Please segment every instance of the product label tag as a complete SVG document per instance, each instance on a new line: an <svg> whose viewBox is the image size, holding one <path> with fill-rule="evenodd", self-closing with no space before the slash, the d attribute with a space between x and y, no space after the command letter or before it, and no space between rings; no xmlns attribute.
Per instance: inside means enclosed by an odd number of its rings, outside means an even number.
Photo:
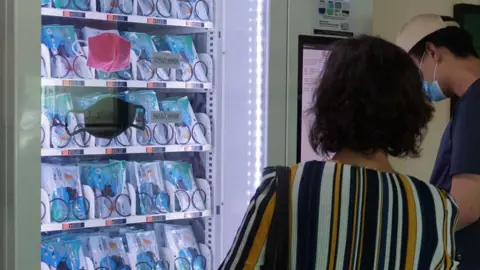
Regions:
<svg viewBox="0 0 480 270"><path fill-rule="evenodd" d="M151 122L154 123L160 123L164 124L173 123L182 123L181 113L179 112L172 112L156 111L152 111L150 115Z"/></svg>
<svg viewBox="0 0 480 270"><path fill-rule="evenodd" d="M175 69L179 69L180 65L181 59L179 54L175 54L162 52L154 52L152 55L152 67L157 68Z"/></svg>

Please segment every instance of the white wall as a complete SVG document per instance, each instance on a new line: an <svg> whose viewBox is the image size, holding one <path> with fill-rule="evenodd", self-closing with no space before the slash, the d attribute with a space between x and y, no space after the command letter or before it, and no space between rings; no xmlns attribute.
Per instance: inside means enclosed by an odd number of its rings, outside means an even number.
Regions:
<svg viewBox="0 0 480 270"><path fill-rule="evenodd" d="M453 10L453 4L462 2L465 3L480 4L480 0L461 1L445 0L374 0L373 33L393 42L395 41L396 35L403 24L411 17L421 13L433 13L452 16ZM445 127L449 119L449 101L445 101L440 103L436 104L436 111L434 119L429 125L428 133L423 144L423 154L421 158L413 160L411 159L403 160L393 159L393 164L396 170L415 176L423 180L428 181L432 171L441 137Z"/></svg>

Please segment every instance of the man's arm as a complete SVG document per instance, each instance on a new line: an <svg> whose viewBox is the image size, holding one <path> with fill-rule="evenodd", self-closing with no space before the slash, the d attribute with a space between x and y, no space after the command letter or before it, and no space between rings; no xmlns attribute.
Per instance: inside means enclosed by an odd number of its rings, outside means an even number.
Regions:
<svg viewBox="0 0 480 270"><path fill-rule="evenodd" d="M459 218L457 230L461 229L477 221L480 217L480 89L471 88L459 102L452 124L452 150L450 174L452 178L452 183L451 194L457 202L459 209Z"/></svg>
<svg viewBox="0 0 480 270"><path fill-rule="evenodd" d="M451 194L456 201L457 205L459 208L459 218L456 229L460 230L472 224L477 221L480 217L480 175L470 174L461 174L453 177L452 187Z"/></svg>

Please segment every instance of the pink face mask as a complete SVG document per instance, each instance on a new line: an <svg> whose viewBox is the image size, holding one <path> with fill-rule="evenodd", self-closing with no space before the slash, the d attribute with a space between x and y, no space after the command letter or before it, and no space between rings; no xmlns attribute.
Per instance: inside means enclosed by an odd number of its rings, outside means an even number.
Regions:
<svg viewBox="0 0 480 270"><path fill-rule="evenodd" d="M87 65L92 68L107 72L114 72L129 69L130 67L130 56L131 42L119 35L111 33L102 33L88 38L88 54Z"/></svg>

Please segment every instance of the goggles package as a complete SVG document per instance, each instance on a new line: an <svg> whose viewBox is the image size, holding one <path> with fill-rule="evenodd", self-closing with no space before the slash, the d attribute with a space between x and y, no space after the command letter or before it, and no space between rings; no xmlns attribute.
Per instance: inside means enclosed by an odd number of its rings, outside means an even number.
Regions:
<svg viewBox="0 0 480 270"><path fill-rule="evenodd" d="M166 180L170 182L173 186L175 191L175 210L184 212L187 211L200 211L205 210L206 193L202 190L198 189L194 178L191 164L183 162L171 161L163 161L163 170Z"/></svg>
<svg viewBox="0 0 480 270"><path fill-rule="evenodd" d="M138 4L141 15L145 16L156 17L171 18L172 16L173 9L172 2L173 0L138 0Z"/></svg>
<svg viewBox="0 0 480 270"><path fill-rule="evenodd" d="M180 270L206 270L206 259L201 253L191 227L191 226L165 224L164 228L168 246L173 254L175 259L175 269Z"/></svg>
<svg viewBox="0 0 480 270"><path fill-rule="evenodd" d="M129 65L124 70L120 70L115 72L109 72L101 70L96 70L97 75L98 79L105 80L112 80L116 79L125 80L130 80L133 78L132 75L130 63L130 50L128 53L128 60L125 59L126 53L125 46L127 45L123 42L115 44L114 48L121 47L120 52L115 52L110 60L115 59L118 60L111 61L112 65L116 68L120 68L124 62L128 61ZM114 35L120 37L119 31L115 29L109 30L101 30L93 28L88 27L84 27L82 31L84 39L88 41L90 39L103 34L107 34ZM99 43L103 43L105 37L97 40L94 39L94 45L97 49L93 49L100 52L106 49ZM106 40L107 44L111 41ZM111 49L108 46L107 49ZM107 67L110 64L106 64ZM114 38L117 40L119 38ZM90 57L90 51L89 54ZM111 55L111 53L108 54Z"/></svg>
<svg viewBox="0 0 480 270"><path fill-rule="evenodd" d="M137 261L131 262L133 268L139 270L166 270L170 269L167 261L160 258L157 243L155 232L151 231L144 232L127 233L126 237L129 249L129 253L132 254L130 258L133 258Z"/></svg>
<svg viewBox="0 0 480 270"><path fill-rule="evenodd" d="M93 236L89 238L89 245L92 256L93 262L96 270L129 270L131 269L127 254L121 237L113 238L106 237L102 236Z"/></svg>
<svg viewBox="0 0 480 270"><path fill-rule="evenodd" d="M182 119L182 124L176 124L176 139L177 143L182 145L189 144L197 144L204 145L208 143L205 137L206 129L204 125L198 122L188 99L188 97L182 97L180 98L176 97L160 101L160 110L165 111L180 112Z"/></svg>
<svg viewBox="0 0 480 270"><path fill-rule="evenodd" d="M104 13L123 14L127 15L131 15L133 14L134 2L133 0L99 0L100 7L100 11Z"/></svg>
<svg viewBox="0 0 480 270"><path fill-rule="evenodd" d="M151 62L153 53L157 51L156 50L150 35L144 33L130 32L121 32L121 35L132 43L132 48L138 58L137 63L137 78L140 80L149 81L156 77L157 77L161 80L165 80L169 78L169 76L164 69L157 69L153 67Z"/></svg>
<svg viewBox="0 0 480 270"><path fill-rule="evenodd" d="M48 60L51 62L51 67L52 77L57 78L82 79L87 79L93 77L87 64L87 58L84 53L79 41L77 38L74 26L70 25L46 25L42 27L41 42L47 47L50 52L50 59L42 59L42 65Z"/></svg>
<svg viewBox="0 0 480 270"><path fill-rule="evenodd" d="M200 61L193 42L192 36L188 35L167 35L165 36L153 36L152 40L155 46L158 51L170 51L171 53L180 55L181 59L180 64L180 68L176 70L176 81L191 81L193 78L200 82L208 82L207 76L208 68L205 62Z"/></svg>
<svg viewBox="0 0 480 270"><path fill-rule="evenodd" d="M177 18L182 19L189 20L191 19L203 21L210 21L210 11L208 3L204 0L177 0L178 6Z"/></svg>
<svg viewBox="0 0 480 270"><path fill-rule="evenodd" d="M77 240L64 241L61 240L57 242L43 242L41 245L40 256L41 254L41 262L43 262L53 269L62 270L78 270L87 269L84 255L82 249L81 242Z"/></svg>
<svg viewBox="0 0 480 270"><path fill-rule="evenodd" d="M158 162L141 163L137 162L131 162L129 168L133 174L137 191L139 206L139 211L140 215L156 214L161 213L166 213L170 212L169 206L170 202L168 194L165 188L165 183Z"/></svg>
<svg viewBox="0 0 480 270"><path fill-rule="evenodd" d="M90 9L90 4L91 0L53 0L53 6L56 8L67 9L85 11L89 11Z"/></svg>
<svg viewBox="0 0 480 270"><path fill-rule="evenodd" d="M90 206L89 201L83 196L81 187L79 170L77 166L64 166L49 164L42 164L41 177L41 187L48 193L50 200L51 221L60 223L65 221L86 220L88 216L88 210Z"/></svg>
<svg viewBox="0 0 480 270"><path fill-rule="evenodd" d="M122 217L126 217L131 215L131 202L126 182L126 165L125 161L112 161L107 164L80 164L81 182L89 186L93 189L95 196L95 208L97 218Z"/></svg>

